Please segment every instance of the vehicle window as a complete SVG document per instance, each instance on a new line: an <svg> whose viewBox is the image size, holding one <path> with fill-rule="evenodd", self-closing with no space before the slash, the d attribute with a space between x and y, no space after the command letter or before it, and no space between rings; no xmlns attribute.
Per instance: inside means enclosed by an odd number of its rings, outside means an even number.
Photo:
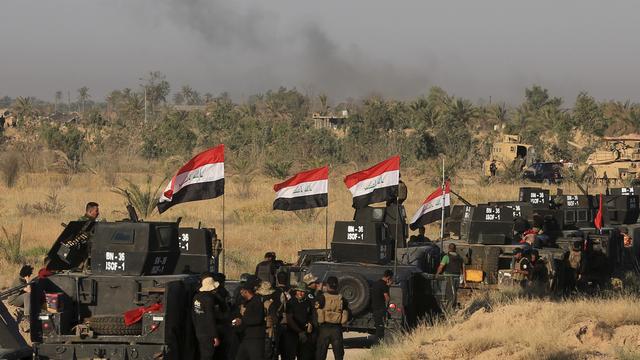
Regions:
<svg viewBox="0 0 640 360"><path fill-rule="evenodd" d="M579 222L586 222L587 220L587 210L579 210L577 213L577 217Z"/></svg>
<svg viewBox="0 0 640 360"><path fill-rule="evenodd" d="M575 221L575 211L571 210L567 210L569 211L565 211L565 223L574 223Z"/></svg>
<svg viewBox="0 0 640 360"><path fill-rule="evenodd" d="M133 229L129 229L131 230L119 230L114 232L111 238L111 243L126 244L133 244L135 236L135 233Z"/></svg>
<svg viewBox="0 0 640 360"><path fill-rule="evenodd" d="M159 248L166 248L170 247L172 241L177 240L177 233L173 227L169 226L160 226L156 228L157 238L157 244Z"/></svg>

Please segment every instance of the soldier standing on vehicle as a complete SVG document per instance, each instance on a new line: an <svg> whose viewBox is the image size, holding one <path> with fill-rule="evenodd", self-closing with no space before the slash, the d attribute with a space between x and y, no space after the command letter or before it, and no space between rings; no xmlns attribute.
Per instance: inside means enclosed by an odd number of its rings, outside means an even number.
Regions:
<svg viewBox="0 0 640 360"><path fill-rule="evenodd" d="M264 258L264 260L257 265L256 268L255 275L262 281L267 281L273 286L275 286L276 280L275 278L277 269L276 256L275 252L266 252Z"/></svg>
<svg viewBox="0 0 640 360"><path fill-rule="evenodd" d="M344 356L343 330L342 326L348 322L350 314L348 303L338 291L338 279L334 276L327 277L327 291L318 296L316 304L317 321L319 325L319 329L316 352L316 360L325 360L327 355L329 345L333 346L332 347L335 360L342 360Z"/></svg>
<svg viewBox="0 0 640 360"><path fill-rule="evenodd" d="M88 202L86 205L85 210L85 214L78 219L78 221L96 221L100 214L99 211L99 204L95 202Z"/></svg>
<svg viewBox="0 0 640 360"><path fill-rule="evenodd" d="M523 253L522 248L516 248L514 251L514 267L512 271L514 281L518 283L523 289L527 287L529 273L531 270L531 265L530 261Z"/></svg>
<svg viewBox="0 0 640 360"><path fill-rule="evenodd" d="M456 251L456 245L451 242L448 246L448 253L442 258L436 274L441 274L462 275L464 272L464 263L462 258Z"/></svg>
<svg viewBox="0 0 640 360"><path fill-rule="evenodd" d="M281 300L276 292L268 281L263 281L258 289L256 293L260 298L264 307L265 317L265 359L271 360L277 358L277 347L276 341L279 337L277 332L282 314L281 310L282 308Z"/></svg>
<svg viewBox="0 0 640 360"><path fill-rule="evenodd" d="M192 304L192 317L198 343L199 347L200 359L205 360L214 360L215 348L220 345L220 341L215 311L216 301L215 295L213 292L220 284L215 282L211 274L205 272L201 279L201 286L197 294L194 296Z"/></svg>
<svg viewBox="0 0 640 360"><path fill-rule="evenodd" d="M259 297L255 295L255 287L252 283L248 282L243 284L240 292L243 302L236 317L231 323L239 332L240 340L236 360L264 360L265 340L265 315L264 306Z"/></svg>
<svg viewBox="0 0 640 360"><path fill-rule="evenodd" d="M310 300L307 296L308 289L304 283L300 283L294 290L294 294L293 298L289 300L286 310L286 325L283 338L282 351L281 355L283 360L292 360L296 359L309 360L313 359L315 354L313 353L314 347L312 343L313 320L314 302Z"/></svg>
<svg viewBox="0 0 640 360"><path fill-rule="evenodd" d="M371 308L373 316L375 328L375 334L379 342L383 341L385 329L385 322L387 314L387 309L390 299L389 287L393 281L393 271L389 270L385 270L383 277L372 284L371 291Z"/></svg>
<svg viewBox="0 0 640 360"><path fill-rule="evenodd" d="M497 167L495 159L492 159L489 168L491 177L495 177L497 172Z"/></svg>
<svg viewBox="0 0 640 360"><path fill-rule="evenodd" d="M430 242L430 238L429 240L425 235L425 227L421 225L418 229L418 235L412 235L409 240L409 244L411 245L415 244L419 244L427 242Z"/></svg>

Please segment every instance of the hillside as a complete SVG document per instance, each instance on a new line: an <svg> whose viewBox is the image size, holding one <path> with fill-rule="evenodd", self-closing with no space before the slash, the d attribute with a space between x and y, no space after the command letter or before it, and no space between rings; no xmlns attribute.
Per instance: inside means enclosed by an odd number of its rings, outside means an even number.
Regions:
<svg viewBox="0 0 640 360"><path fill-rule="evenodd" d="M448 320L432 327L424 326L409 334L400 336L398 341L387 346L374 347L366 359L436 359L440 360L453 359L606 359L640 359L640 311L635 296L618 296L608 299L581 299L561 302L522 299L491 304L485 300L476 302L478 310L467 315L459 314Z"/></svg>

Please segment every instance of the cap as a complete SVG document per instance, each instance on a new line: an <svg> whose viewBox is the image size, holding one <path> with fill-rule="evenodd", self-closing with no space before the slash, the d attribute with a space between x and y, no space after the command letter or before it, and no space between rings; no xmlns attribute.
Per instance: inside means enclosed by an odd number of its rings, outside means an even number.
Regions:
<svg viewBox="0 0 640 360"><path fill-rule="evenodd" d="M518 248L520 247L516 248L513 251L514 256L515 254L522 253L522 248Z"/></svg>
<svg viewBox="0 0 640 360"><path fill-rule="evenodd" d="M318 279L317 277L310 273L309 273L303 276L303 282L308 285L309 284L314 283L318 281Z"/></svg>
<svg viewBox="0 0 640 360"><path fill-rule="evenodd" d="M270 282L266 281L264 281L260 283L260 285L256 291L256 293L260 295L267 296L273 294L275 291L272 287Z"/></svg>
<svg viewBox="0 0 640 360"><path fill-rule="evenodd" d="M202 279L202 284L199 290L200 291L202 292L207 291L212 291L218 288L220 284L211 277L204 277L206 278Z"/></svg>
<svg viewBox="0 0 640 360"><path fill-rule="evenodd" d="M298 283L296 287L293 289L296 291L308 292L309 291L305 283Z"/></svg>

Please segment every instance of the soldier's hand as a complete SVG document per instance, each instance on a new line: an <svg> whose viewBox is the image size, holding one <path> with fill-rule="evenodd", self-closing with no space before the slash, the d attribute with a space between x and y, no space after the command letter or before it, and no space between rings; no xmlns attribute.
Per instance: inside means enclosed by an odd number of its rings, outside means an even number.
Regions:
<svg viewBox="0 0 640 360"><path fill-rule="evenodd" d="M220 340L219 338L215 338L214 337L213 342L214 347L218 347L220 344Z"/></svg>
<svg viewBox="0 0 640 360"><path fill-rule="evenodd" d="M240 326L241 324L241 319L239 318L235 318L237 319L233 319L232 324L232 326Z"/></svg>

